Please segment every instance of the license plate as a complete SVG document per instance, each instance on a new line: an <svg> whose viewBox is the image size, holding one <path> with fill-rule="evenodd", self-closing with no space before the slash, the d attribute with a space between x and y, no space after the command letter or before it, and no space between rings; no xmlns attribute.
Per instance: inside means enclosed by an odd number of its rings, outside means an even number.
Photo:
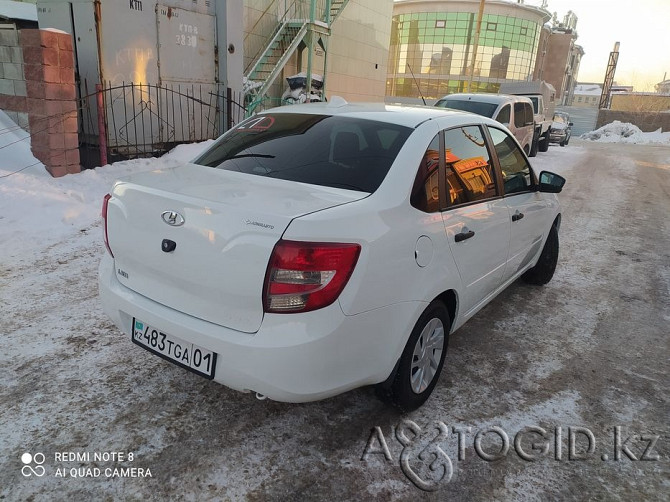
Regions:
<svg viewBox="0 0 670 502"><path fill-rule="evenodd" d="M217 354L213 352L181 339L175 336L166 334L136 319L133 319L132 339L134 343L155 354L167 360L204 377L210 379L214 378Z"/></svg>

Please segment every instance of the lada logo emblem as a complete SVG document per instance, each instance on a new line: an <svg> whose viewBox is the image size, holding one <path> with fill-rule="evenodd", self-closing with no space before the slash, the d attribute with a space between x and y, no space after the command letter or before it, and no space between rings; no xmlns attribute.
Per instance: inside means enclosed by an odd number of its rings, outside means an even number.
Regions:
<svg viewBox="0 0 670 502"><path fill-rule="evenodd" d="M183 225L185 221L183 216L177 212L168 210L163 212L161 216L164 222L172 226L179 226Z"/></svg>

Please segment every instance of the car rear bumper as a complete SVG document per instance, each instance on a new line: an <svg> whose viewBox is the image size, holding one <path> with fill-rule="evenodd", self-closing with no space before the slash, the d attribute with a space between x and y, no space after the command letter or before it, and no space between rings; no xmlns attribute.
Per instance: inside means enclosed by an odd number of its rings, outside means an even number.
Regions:
<svg viewBox="0 0 670 502"><path fill-rule="evenodd" d="M312 401L332 396L360 386L379 383L388 377L401 353L415 321L426 306L425 302L405 302L350 316L344 315L338 302L319 310L302 314L265 314L261 328L254 334L243 333L199 319L167 307L136 293L122 285L116 278L113 259L106 253L99 267L100 298L105 312L128 338L127 343L131 344L132 318L137 318L157 329L217 353L218 357L214 380L233 389L245 392L256 392L277 401L294 402ZM155 357L148 352L145 357Z"/></svg>

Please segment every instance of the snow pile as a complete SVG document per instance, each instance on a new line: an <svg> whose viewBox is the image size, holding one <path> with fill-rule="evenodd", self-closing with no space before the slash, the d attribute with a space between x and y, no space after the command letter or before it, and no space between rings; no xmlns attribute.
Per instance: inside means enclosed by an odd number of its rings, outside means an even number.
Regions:
<svg viewBox="0 0 670 502"><path fill-rule="evenodd" d="M161 158L141 159L120 162L60 178L52 178L46 171L43 165L31 155L29 136L12 122L4 112L0 111L0 230L0 261L5 265L14 260L31 260L56 242L60 248L74 245L76 235L87 234L91 228L99 226L102 199L118 178L137 172L170 168L191 160L207 147L213 140L197 144L180 145Z"/></svg>
<svg viewBox="0 0 670 502"><path fill-rule="evenodd" d="M624 123L619 121L615 121L596 130L581 135L580 138L588 140L609 143L659 144L670 144L670 132L664 132L660 129L653 132L643 132L636 126L630 123Z"/></svg>

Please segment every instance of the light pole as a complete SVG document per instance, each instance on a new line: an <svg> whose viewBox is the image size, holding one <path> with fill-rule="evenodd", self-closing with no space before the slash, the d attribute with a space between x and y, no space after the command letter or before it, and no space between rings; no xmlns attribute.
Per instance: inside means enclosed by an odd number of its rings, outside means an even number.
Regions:
<svg viewBox="0 0 670 502"><path fill-rule="evenodd" d="M473 50L471 62L468 71L469 74L467 83L466 92L470 92L473 78L476 59L480 34L483 15L484 8L486 0L480 0L479 10L478 15L474 41L473 46Z"/></svg>

